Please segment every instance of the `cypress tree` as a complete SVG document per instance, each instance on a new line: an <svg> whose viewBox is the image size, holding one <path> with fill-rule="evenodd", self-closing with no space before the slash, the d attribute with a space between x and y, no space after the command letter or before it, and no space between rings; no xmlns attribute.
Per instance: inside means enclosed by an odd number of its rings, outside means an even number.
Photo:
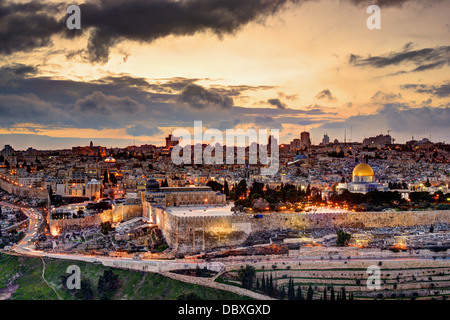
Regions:
<svg viewBox="0 0 450 320"><path fill-rule="evenodd" d="M303 298L302 294L301 285L299 285L297 289L297 293L296 300L303 300Z"/></svg>
<svg viewBox="0 0 450 320"><path fill-rule="evenodd" d="M265 275L263 274L262 278L262 282L261 287L262 292L267 293L266 283L265 279Z"/></svg>
<svg viewBox="0 0 450 320"><path fill-rule="evenodd" d="M331 290L330 300L336 300L335 297L335 293L334 288L332 285Z"/></svg>
<svg viewBox="0 0 450 320"><path fill-rule="evenodd" d="M313 300L313 296L314 292L311 286L312 285L310 285L307 292L307 300Z"/></svg>
<svg viewBox="0 0 450 320"><path fill-rule="evenodd" d="M271 296L273 296L274 292L273 278L271 273L270 275L269 283L268 294Z"/></svg>
<svg viewBox="0 0 450 320"><path fill-rule="evenodd" d="M325 287L324 289L323 300L327 300L327 288Z"/></svg>
<svg viewBox="0 0 450 320"><path fill-rule="evenodd" d="M342 290L342 300L348 300L346 298L346 294L345 287L342 287L341 292Z"/></svg>
<svg viewBox="0 0 450 320"><path fill-rule="evenodd" d="M295 294L294 281L291 279L289 284L288 297L289 300L295 300Z"/></svg>
<svg viewBox="0 0 450 320"><path fill-rule="evenodd" d="M280 294L281 298L281 299L285 299L286 296L285 287L283 286Z"/></svg>

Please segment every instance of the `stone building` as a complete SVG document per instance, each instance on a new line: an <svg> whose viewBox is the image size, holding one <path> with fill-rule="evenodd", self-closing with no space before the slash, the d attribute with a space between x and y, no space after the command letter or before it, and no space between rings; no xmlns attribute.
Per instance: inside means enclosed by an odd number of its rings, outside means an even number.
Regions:
<svg viewBox="0 0 450 320"><path fill-rule="evenodd" d="M204 205L226 205L226 196L220 192L213 191L209 186L191 187L160 187L158 181L152 179L147 182L146 191L142 196L146 202L165 207L187 206Z"/></svg>

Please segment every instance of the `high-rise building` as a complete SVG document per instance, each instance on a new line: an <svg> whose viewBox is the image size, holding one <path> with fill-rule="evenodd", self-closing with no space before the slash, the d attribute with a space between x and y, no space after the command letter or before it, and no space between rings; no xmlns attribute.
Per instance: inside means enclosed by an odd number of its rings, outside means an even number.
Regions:
<svg viewBox="0 0 450 320"><path fill-rule="evenodd" d="M330 142L329 136L326 134L325 133L322 140L322 144L325 146L327 146Z"/></svg>
<svg viewBox="0 0 450 320"><path fill-rule="evenodd" d="M309 147L311 145L310 134L309 132L303 131L305 132L301 132L300 137L300 142L302 147Z"/></svg>

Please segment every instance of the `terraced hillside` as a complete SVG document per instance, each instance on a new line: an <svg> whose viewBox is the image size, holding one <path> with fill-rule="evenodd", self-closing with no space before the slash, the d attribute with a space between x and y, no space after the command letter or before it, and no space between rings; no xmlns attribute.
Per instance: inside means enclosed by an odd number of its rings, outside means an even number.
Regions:
<svg viewBox="0 0 450 320"><path fill-rule="evenodd" d="M322 299L326 288L327 296L330 300L330 291L335 291L336 295L344 289L347 295L347 299L352 296L354 300L361 299L443 299L450 298L450 261L442 259L438 260L415 259L417 260L373 261L336 261L280 262L268 264L259 263L251 265L256 269L256 276L253 282L253 290L260 292L268 292L262 288L263 278L265 283L269 282L271 276L275 291L274 296L281 299L283 288L285 293L284 298L288 299L289 287L293 284L296 300L299 285L304 299L306 299L308 289L313 291L312 299ZM379 290L370 289L367 285L368 273L366 269L370 266L378 266L381 271L381 285ZM242 283L239 277L239 268L243 268L247 265L241 265L229 270L218 279L219 281L240 286Z"/></svg>

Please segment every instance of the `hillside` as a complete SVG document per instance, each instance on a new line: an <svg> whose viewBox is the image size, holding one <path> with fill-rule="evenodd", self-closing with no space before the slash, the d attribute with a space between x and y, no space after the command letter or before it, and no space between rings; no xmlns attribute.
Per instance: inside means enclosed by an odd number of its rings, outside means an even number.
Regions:
<svg viewBox="0 0 450 320"><path fill-rule="evenodd" d="M25 257L7 254L0 254L0 299L23 300L58 300L58 295L65 300L76 300L91 297L95 299L101 299L101 294L98 287L99 278L104 275L104 271L111 270L118 279L118 283L116 291L109 299L145 300L176 300L182 295L204 300L234 300L247 298L232 293L196 285L188 284L153 273L116 269L86 262L46 258L42 259L31 257ZM81 272L82 286L83 292L70 291L66 288L64 277L71 276L65 272L68 267L74 264L79 265ZM42 277L43 261L45 262L45 279L56 291L49 287Z"/></svg>

